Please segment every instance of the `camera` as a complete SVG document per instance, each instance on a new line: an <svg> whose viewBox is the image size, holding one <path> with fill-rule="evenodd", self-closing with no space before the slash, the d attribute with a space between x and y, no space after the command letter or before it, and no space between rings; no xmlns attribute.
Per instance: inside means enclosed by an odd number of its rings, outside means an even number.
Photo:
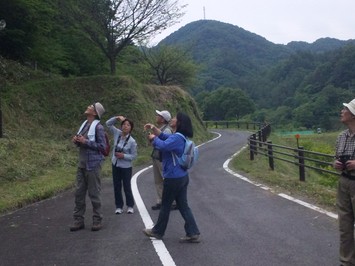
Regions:
<svg viewBox="0 0 355 266"><path fill-rule="evenodd" d="M115 152L120 152L118 153L123 152L123 149L118 147L117 147L115 148Z"/></svg>
<svg viewBox="0 0 355 266"><path fill-rule="evenodd" d="M350 155L340 155L338 160L343 164L345 164L349 159L350 161L351 157Z"/></svg>

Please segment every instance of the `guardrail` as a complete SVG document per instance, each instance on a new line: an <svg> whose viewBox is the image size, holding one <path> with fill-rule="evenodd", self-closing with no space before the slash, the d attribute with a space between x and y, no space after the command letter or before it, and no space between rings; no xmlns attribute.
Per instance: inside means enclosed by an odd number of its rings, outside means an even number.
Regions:
<svg viewBox="0 0 355 266"><path fill-rule="evenodd" d="M207 128L211 126L212 126L216 128L243 128L257 130L255 129L260 129L262 125L262 123L258 122L237 121L204 121L206 129Z"/></svg>
<svg viewBox="0 0 355 266"><path fill-rule="evenodd" d="M285 146L274 144L270 141L267 141L267 137L271 134L271 125L265 125L256 132L248 137L248 143L250 154L250 160L254 160L255 156L259 154L267 156L269 159L269 166L272 171L275 167L274 160L279 160L294 164L299 167L299 181L305 181L305 169L308 168L325 173L339 176L339 173L334 171L328 170L333 168L332 166L334 159L334 155L332 155L305 150L303 147L293 148Z"/></svg>

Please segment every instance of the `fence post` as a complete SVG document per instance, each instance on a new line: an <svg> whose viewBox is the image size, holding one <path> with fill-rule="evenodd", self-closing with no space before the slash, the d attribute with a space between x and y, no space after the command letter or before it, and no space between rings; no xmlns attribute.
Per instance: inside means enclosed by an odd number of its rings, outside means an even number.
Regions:
<svg viewBox="0 0 355 266"><path fill-rule="evenodd" d="M215 126L216 130L218 127L218 123L219 122L215 121Z"/></svg>
<svg viewBox="0 0 355 266"><path fill-rule="evenodd" d="M273 151L272 141L267 141L268 145L267 144L268 149L269 165L270 169L273 170L274 170L274 166Z"/></svg>
<svg viewBox="0 0 355 266"><path fill-rule="evenodd" d="M300 181L305 181L305 174L304 157L304 147L300 146L299 148L298 146L297 152L298 150L299 166L299 175Z"/></svg>
<svg viewBox="0 0 355 266"><path fill-rule="evenodd" d="M226 121L226 127L229 128L229 123L230 122Z"/></svg>
<svg viewBox="0 0 355 266"><path fill-rule="evenodd" d="M254 160L254 156L256 144L255 143L256 135L254 134L253 133L250 137L250 141L249 139L250 143L249 145L250 147L250 160Z"/></svg>
<svg viewBox="0 0 355 266"><path fill-rule="evenodd" d="M2 119L2 115L1 102L0 104L0 138L3 138L3 125L2 127L3 124ZM0 100L1 101L1 98Z"/></svg>
<svg viewBox="0 0 355 266"><path fill-rule="evenodd" d="M265 141L266 143L267 139L266 127L262 127L261 132L262 130L262 139L264 143Z"/></svg>
<svg viewBox="0 0 355 266"><path fill-rule="evenodd" d="M260 129L258 132L259 146L260 147L262 147L262 143L263 141L262 137L262 133Z"/></svg>

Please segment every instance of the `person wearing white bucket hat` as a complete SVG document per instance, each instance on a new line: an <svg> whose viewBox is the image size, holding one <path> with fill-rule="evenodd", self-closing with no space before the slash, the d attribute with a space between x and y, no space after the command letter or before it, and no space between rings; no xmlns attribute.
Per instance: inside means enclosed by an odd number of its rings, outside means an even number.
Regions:
<svg viewBox="0 0 355 266"><path fill-rule="evenodd" d="M350 103L343 103L343 108L340 115L340 121L348 128L340 133L336 142L336 150L335 154L336 158L334 162L334 168L342 173L338 182L337 199L336 203L337 207L340 237L339 254L341 265L355 265L355 255L354 232L354 225L355 215L354 211L355 207L355 98Z"/></svg>
<svg viewBox="0 0 355 266"><path fill-rule="evenodd" d="M163 182L164 180L162 174L162 161L161 152L157 149L153 148L151 156L152 157L153 167L153 171L154 179L157 195L157 200L156 204L152 206L152 210L159 210L161 206L162 197L163 189ZM169 111L165 110L161 111L157 110L155 111L156 115L156 123L158 128L163 132L167 134L172 134L172 130L170 126L169 127L169 123L171 119L171 115ZM176 204L173 205L176 206Z"/></svg>
<svg viewBox="0 0 355 266"><path fill-rule="evenodd" d="M354 98L351 102L347 103L343 103L344 106L347 107L352 114L355 115L355 100Z"/></svg>
<svg viewBox="0 0 355 266"><path fill-rule="evenodd" d="M102 220L103 216L101 208L101 167L104 160L104 155L100 152L105 149L105 135L103 126L100 121L101 118L105 110L101 103L97 102L92 104L88 105L84 113L86 119L82 124L76 134L72 139L72 141L79 149L79 159L76 177L75 205L73 213L74 222L69 231L77 231L85 228L84 220L84 216L86 208L85 199L87 193L91 201L93 209L92 216L93 224L91 230L96 232L102 228Z"/></svg>

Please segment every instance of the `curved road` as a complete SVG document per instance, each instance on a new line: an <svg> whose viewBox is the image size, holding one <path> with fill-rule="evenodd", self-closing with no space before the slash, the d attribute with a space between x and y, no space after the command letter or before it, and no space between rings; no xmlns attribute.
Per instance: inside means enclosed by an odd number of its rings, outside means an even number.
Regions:
<svg viewBox="0 0 355 266"><path fill-rule="evenodd" d="M164 240L151 240L143 235L142 229L157 220L158 212L149 209L155 202L155 192L151 167L135 169L136 173L132 181L136 201L135 214L131 215L127 214L115 215L114 210L112 182L108 179L103 182L104 228L98 232L91 232L91 207L87 199L86 229L76 232L69 232L69 228L73 206L73 192L69 191L51 199L37 203L0 217L0 266L21 265L90 265L94 266L123 265L208 265L246 265L255 266L316 265L329 266L338 264L338 237L337 220L330 214L317 211L276 195L269 190L245 181L243 177L234 175L224 169L227 160L236 152L242 149L249 134L227 130L218 130L220 137L200 147L200 157L198 162L190 172L190 182L188 199L201 232L201 244L182 244L177 241L184 235L183 220L178 211L172 211Z"/></svg>

